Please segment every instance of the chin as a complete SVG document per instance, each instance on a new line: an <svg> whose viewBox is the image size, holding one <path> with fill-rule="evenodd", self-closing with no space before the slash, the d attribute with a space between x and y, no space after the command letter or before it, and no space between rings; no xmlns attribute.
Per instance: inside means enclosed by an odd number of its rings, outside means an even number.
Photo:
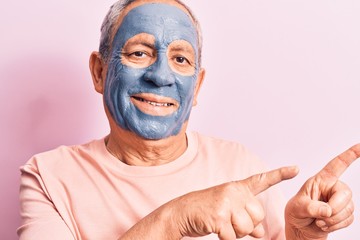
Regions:
<svg viewBox="0 0 360 240"><path fill-rule="evenodd" d="M158 124L151 124L143 125L143 126L139 128L140 124L134 129L131 131L133 132L140 137L147 140L160 140L168 138L172 136L174 136L180 133L181 127L172 128L168 127L168 124L160 123L156 123Z"/></svg>

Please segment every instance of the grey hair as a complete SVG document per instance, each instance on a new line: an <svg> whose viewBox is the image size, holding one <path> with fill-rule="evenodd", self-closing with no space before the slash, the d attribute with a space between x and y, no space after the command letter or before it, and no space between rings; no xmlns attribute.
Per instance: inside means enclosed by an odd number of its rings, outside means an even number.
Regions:
<svg viewBox="0 0 360 240"><path fill-rule="evenodd" d="M112 38L115 31L116 24L118 19L120 15L124 10L128 6L137 0L119 0L113 4L110 8L102 24L101 29L101 34L100 41L99 52L103 60L107 63L109 61L112 44ZM194 23L197 33L198 57L199 66L201 66L202 38L202 34L201 27L199 22L190 8L180 0L173 0L185 8L188 12Z"/></svg>

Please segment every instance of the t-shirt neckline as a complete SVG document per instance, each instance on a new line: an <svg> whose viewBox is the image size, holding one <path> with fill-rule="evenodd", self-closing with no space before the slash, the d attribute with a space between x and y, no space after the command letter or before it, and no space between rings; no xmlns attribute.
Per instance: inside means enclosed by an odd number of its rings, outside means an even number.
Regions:
<svg viewBox="0 0 360 240"><path fill-rule="evenodd" d="M105 137L95 142L95 149L99 149L98 150L103 159L103 164L111 171L121 175L137 177L150 177L154 176L167 175L172 173L186 166L191 163L194 159L197 153L198 145L198 139L196 133L192 132L186 132L187 140L187 148L183 154L178 158L168 163L156 166L136 166L128 165L118 159L109 152L106 147L105 142Z"/></svg>

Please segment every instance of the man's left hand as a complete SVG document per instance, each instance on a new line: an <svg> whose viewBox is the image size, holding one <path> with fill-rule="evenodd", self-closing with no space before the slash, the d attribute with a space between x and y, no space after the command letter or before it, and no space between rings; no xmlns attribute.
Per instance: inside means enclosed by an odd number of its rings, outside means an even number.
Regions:
<svg viewBox="0 0 360 240"><path fill-rule="evenodd" d="M302 239L303 240L322 240L327 239L328 233L348 226L353 222L354 218L353 214L354 210L354 205L352 199L352 193L349 187L344 183L338 180L341 175L356 159L360 157L360 143L352 147L332 160L319 172L314 176L307 180L300 190L287 204L285 212L286 228L286 236L288 240Z"/></svg>

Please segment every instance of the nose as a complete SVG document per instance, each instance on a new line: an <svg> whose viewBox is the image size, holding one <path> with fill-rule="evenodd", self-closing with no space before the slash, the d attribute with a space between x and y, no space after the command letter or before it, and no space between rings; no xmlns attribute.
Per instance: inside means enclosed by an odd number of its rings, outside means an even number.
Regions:
<svg viewBox="0 0 360 240"><path fill-rule="evenodd" d="M175 77L169 66L166 54L165 53L163 54L159 54L158 57L157 61L148 69L144 75L145 82L146 81L151 82L158 86L158 87L167 86L171 85L175 83Z"/></svg>

